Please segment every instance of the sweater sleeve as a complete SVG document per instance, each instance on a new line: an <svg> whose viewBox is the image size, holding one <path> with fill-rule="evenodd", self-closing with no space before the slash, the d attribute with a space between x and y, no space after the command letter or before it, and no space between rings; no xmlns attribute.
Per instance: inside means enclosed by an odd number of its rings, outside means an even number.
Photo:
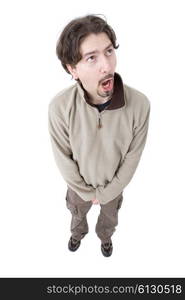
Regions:
<svg viewBox="0 0 185 300"><path fill-rule="evenodd" d="M64 179L67 183L69 187L73 190L85 201L90 201L95 198L96 191L93 186L87 184L79 173L79 169L77 163L73 159L72 151L71 150L69 138L68 127L66 123L65 118L60 117L54 110L53 108L49 106L48 115L49 118L48 125L51 141L53 151L56 163Z"/></svg>
<svg viewBox="0 0 185 300"><path fill-rule="evenodd" d="M150 105L148 101L148 106L142 119L134 129L134 135L130 145L127 153L124 158L121 162L111 182L107 183L104 187L100 186L96 188L96 198L101 202L99 203L104 204L108 201L111 201L119 195L128 184L132 178L135 172L139 162L143 150L145 145L148 129L150 110Z"/></svg>

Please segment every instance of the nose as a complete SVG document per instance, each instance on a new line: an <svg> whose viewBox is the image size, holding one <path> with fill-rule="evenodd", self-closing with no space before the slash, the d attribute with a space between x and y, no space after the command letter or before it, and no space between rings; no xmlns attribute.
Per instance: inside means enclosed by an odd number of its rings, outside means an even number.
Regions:
<svg viewBox="0 0 185 300"><path fill-rule="evenodd" d="M100 68L100 72L103 74L109 74L111 70L111 66L110 62L108 58L104 56L104 57L101 58Z"/></svg>

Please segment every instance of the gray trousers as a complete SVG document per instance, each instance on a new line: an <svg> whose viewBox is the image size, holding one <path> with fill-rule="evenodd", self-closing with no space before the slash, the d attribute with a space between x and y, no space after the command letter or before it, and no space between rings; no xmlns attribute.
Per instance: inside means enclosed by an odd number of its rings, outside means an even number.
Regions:
<svg viewBox="0 0 185 300"><path fill-rule="evenodd" d="M79 240L86 234L88 233L88 225L86 216L92 205L92 201L85 201L76 194L72 189L68 188L66 196L66 204L72 215L71 226L71 230L72 238ZM100 214L99 214L96 226L96 231L97 235L103 243L110 242L116 226L118 225L118 211L121 206L123 199L122 193L116 197L116 198L104 205L100 205Z"/></svg>

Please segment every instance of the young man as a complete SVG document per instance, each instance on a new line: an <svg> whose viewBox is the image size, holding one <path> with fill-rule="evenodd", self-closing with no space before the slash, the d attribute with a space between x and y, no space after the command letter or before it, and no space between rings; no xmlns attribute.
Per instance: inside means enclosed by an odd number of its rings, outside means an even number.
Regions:
<svg viewBox="0 0 185 300"><path fill-rule="evenodd" d="M133 176L141 156L146 140L148 126L150 105L145 95L123 83L120 75L115 73L116 65L116 56L115 51L118 47L115 33L105 20L95 15L90 15L72 20L64 29L59 38L57 45L57 55L64 69L76 80L75 84L57 94L52 100L49 106L49 130L54 154L57 164L68 187L66 198L66 204L72 215L71 228L71 235L68 245L69 250L76 251L79 247L82 239L88 232L88 227L86 215L93 204L100 204L100 213L96 226L96 232L101 241L101 250L103 255L107 257L112 254L113 247L111 238L118 223L118 211L121 206L123 198L123 191Z"/></svg>

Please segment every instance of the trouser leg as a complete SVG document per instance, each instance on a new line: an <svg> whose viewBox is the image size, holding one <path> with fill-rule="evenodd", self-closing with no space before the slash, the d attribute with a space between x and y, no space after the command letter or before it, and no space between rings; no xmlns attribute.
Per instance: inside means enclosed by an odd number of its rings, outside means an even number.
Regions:
<svg viewBox="0 0 185 300"><path fill-rule="evenodd" d="M123 193L121 193L121 194L111 201L104 205L101 205L100 213L98 219L96 226L96 232L102 243L106 243L111 241L111 237L113 234L115 230L115 228L118 224L118 212L123 200Z"/></svg>
<svg viewBox="0 0 185 300"><path fill-rule="evenodd" d="M66 201L67 207L70 211L72 215L70 230L71 229L72 238L76 239L77 240L81 240L81 239L84 235L88 233L88 225L86 217L87 214L92 205L92 201L85 201L76 194L72 189L68 188L66 197Z"/></svg>

